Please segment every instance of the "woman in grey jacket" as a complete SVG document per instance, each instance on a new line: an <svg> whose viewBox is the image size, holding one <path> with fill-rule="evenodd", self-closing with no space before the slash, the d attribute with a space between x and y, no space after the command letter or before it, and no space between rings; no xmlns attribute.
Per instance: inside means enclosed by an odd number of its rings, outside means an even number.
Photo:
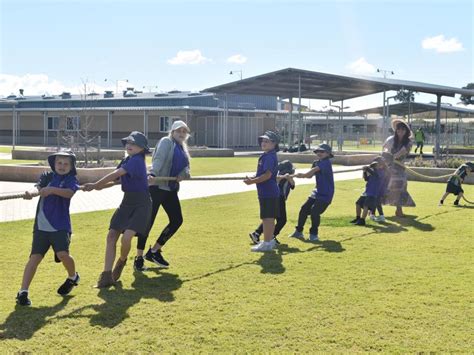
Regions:
<svg viewBox="0 0 474 355"><path fill-rule="evenodd" d="M144 271L144 258L164 268L168 268L169 264L163 257L161 252L164 245L176 232L183 223L182 213L178 194L179 186L179 182L185 178L190 177L189 154L187 147L187 141L190 130L184 121L175 121L172 126L168 136L162 138L158 143L152 157L152 167L149 173L149 177L177 177L177 181L151 182L149 189L153 204L150 224L145 235L138 235L137 256L135 257L134 266L135 270L140 271ZM162 205L169 218L169 223L163 230L155 243L143 257L143 255L149 233L153 225L160 206Z"/></svg>

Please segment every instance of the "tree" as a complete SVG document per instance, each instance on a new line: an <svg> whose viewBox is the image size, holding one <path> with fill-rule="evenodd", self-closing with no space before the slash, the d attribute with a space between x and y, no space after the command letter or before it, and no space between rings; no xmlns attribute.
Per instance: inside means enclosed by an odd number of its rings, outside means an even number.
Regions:
<svg viewBox="0 0 474 355"><path fill-rule="evenodd" d="M410 90L406 90L400 89L397 93L394 98L397 101L404 102L402 103L407 103L408 107L408 123L410 123L411 113L411 102L415 102L415 92L414 92Z"/></svg>
<svg viewBox="0 0 474 355"><path fill-rule="evenodd" d="M87 166L89 162L89 152L91 151L93 144L98 138L101 132L99 132L94 135L91 134L91 129L94 119L94 111L97 101L97 94L89 91L88 82L83 80L83 90L80 94L81 98L79 107L69 107L65 113L64 131L62 131L62 138L70 150L79 153L83 153L85 166Z"/></svg>
<svg viewBox="0 0 474 355"><path fill-rule="evenodd" d="M469 105L474 104L474 97L472 96L468 96L462 95L460 98L461 102L465 105ZM474 90L474 83L468 83L467 86L466 86L461 89L467 89Z"/></svg>

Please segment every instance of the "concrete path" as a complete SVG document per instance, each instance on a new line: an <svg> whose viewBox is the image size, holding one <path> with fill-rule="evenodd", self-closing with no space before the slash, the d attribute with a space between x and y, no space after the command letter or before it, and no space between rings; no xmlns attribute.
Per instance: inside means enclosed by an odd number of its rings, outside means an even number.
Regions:
<svg viewBox="0 0 474 355"><path fill-rule="evenodd" d="M240 181L189 181L181 183L181 188L179 194L181 200L198 198L256 190L254 185L248 186ZM86 192L78 191L73 198L71 204L71 213L77 213L104 210L117 208L121 201L123 194L119 185L114 187L100 191ZM36 210L37 199L32 200L14 199L15 200L0 201L0 222L13 221L34 218ZM0 196L12 193L20 193L32 189L34 184L30 183L6 182L0 182ZM335 174L335 181L356 179L361 177L361 171L354 172ZM314 178L312 179L296 179L296 185L314 184ZM214 177L219 176L243 176L247 175L252 176L253 172L243 173L220 175L213 175ZM348 167L342 166L334 167L334 171L358 168L358 166ZM298 169L297 172L303 172L308 171L305 169Z"/></svg>

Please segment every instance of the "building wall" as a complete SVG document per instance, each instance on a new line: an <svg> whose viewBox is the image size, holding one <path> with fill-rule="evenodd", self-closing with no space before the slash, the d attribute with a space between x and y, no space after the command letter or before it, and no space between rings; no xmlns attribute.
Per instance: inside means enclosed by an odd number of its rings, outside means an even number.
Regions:
<svg viewBox="0 0 474 355"><path fill-rule="evenodd" d="M94 137L92 146L98 145L98 137L101 137L101 147L107 147L109 142L107 122L108 112L99 110L83 112L71 110L46 112L46 127L48 127L48 117L58 117L58 128L44 130L45 124L43 111L18 111L18 133L16 143L26 145L43 145L46 139L46 145L54 146L66 144L65 138L72 139L76 142L81 142L77 132L66 130L67 117L80 117L80 133L85 133L86 118L88 123L88 131L89 137ZM148 115L148 126L147 135L152 146L168 132L160 132L160 117L168 117L170 126L174 120L180 119L188 123L191 130L190 145L220 147L224 146L224 123L222 111L181 110L149 110ZM227 147L256 147L258 136L267 130L275 130L276 115L251 111L247 112L234 112L230 111L227 122ZM111 111L111 124L112 134L110 138L111 147L121 147L121 139L134 130L144 131L144 110L124 110L122 111ZM0 111L0 144L12 144L12 111Z"/></svg>

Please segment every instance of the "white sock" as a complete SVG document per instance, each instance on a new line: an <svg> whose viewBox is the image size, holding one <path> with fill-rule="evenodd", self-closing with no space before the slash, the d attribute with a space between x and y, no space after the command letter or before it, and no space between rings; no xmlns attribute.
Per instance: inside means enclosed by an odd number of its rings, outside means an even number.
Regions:
<svg viewBox="0 0 474 355"><path fill-rule="evenodd" d="M20 294L24 292L28 293L29 292L28 289L20 289L19 292Z"/></svg>
<svg viewBox="0 0 474 355"><path fill-rule="evenodd" d="M77 276L77 271L73 277L69 277L67 278L73 281L75 280Z"/></svg>

